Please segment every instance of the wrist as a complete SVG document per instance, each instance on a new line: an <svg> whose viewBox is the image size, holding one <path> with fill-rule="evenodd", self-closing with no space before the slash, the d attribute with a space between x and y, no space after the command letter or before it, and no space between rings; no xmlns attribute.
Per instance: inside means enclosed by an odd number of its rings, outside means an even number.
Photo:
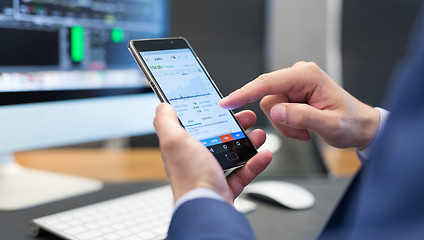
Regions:
<svg viewBox="0 0 424 240"><path fill-rule="evenodd" d="M206 198L215 199L220 201L224 201L224 199L219 194L212 190L208 188L195 188L184 194L176 201L175 202L174 211L178 209L182 204L191 200L202 198Z"/></svg>
<svg viewBox="0 0 424 240"><path fill-rule="evenodd" d="M376 143L380 137L381 133L384 128L389 115L389 112L386 110L378 107L374 108L379 111L380 115L380 119L379 128L376 135L374 139L368 147L364 149L356 149L357 154L359 158L363 163L370 158L371 154L374 150Z"/></svg>
<svg viewBox="0 0 424 240"><path fill-rule="evenodd" d="M369 147L376 137L380 126L380 120L381 118L380 111L375 108L372 107L364 104L366 108L362 115L361 113L361 118L359 121L359 125L358 129L361 129L357 132L361 134L359 134L360 140L357 145L356 148L360 150L363 150Z"/></svg>

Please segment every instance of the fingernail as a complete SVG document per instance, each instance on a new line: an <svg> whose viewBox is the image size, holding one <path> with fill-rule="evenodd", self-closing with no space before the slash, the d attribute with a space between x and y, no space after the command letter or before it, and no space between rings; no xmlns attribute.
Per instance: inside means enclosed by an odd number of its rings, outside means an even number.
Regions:
<svg viewBox="0 0 424 240"><path fill-rule="evenodd" d="M286 106L280 104L273 106L270 112L271 118L275 121L281 123L285 123L286 121Z"/></svg>

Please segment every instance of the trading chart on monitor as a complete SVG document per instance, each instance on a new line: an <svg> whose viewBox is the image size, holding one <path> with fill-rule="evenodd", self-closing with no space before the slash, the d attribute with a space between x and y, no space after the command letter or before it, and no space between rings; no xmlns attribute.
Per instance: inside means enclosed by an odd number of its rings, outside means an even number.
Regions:
<svg viewBox="0 0 424 240"><path fill-rule="evenodd" d="M122 88L134 88L145 86L145 82L139 70L135 69L135 65L126 48L129 40L137 38L152 38L166 36L168 30L167 17L167 0L38 0L1 0L0 5L0 92L34 91L70 90L93 89Z"/></svg>

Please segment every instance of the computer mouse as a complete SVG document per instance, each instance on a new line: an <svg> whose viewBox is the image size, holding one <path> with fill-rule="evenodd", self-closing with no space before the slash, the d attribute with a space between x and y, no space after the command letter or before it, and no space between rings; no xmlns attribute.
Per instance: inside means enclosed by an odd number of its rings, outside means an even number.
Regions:
<svg viewBox="0 0 424 240"><path fill-rule="evenodd" d="M280 181L261 181L252 183L245 188L243 192L249 196L270 200L288 208L296 210L300 210L309 208L313 206L315 202L315 198L309 191L302 187L298 185L286 182Z"/></svg>

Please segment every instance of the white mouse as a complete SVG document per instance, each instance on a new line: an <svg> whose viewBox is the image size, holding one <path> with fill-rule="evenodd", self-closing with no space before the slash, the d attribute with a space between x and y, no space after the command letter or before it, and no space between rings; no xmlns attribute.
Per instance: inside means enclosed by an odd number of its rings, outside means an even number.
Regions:
<svg viewBox="0 0 424 240"><path fill-rule="evenodd" d="M298 210L305 209L309 208L313 206L315 202L315 198L309 191L302 187L291 183L279 181L262 181L256 182L250 184L245 188L243 192L250 196L268 199L268 200L272 200L288 208Z"/></svg>

